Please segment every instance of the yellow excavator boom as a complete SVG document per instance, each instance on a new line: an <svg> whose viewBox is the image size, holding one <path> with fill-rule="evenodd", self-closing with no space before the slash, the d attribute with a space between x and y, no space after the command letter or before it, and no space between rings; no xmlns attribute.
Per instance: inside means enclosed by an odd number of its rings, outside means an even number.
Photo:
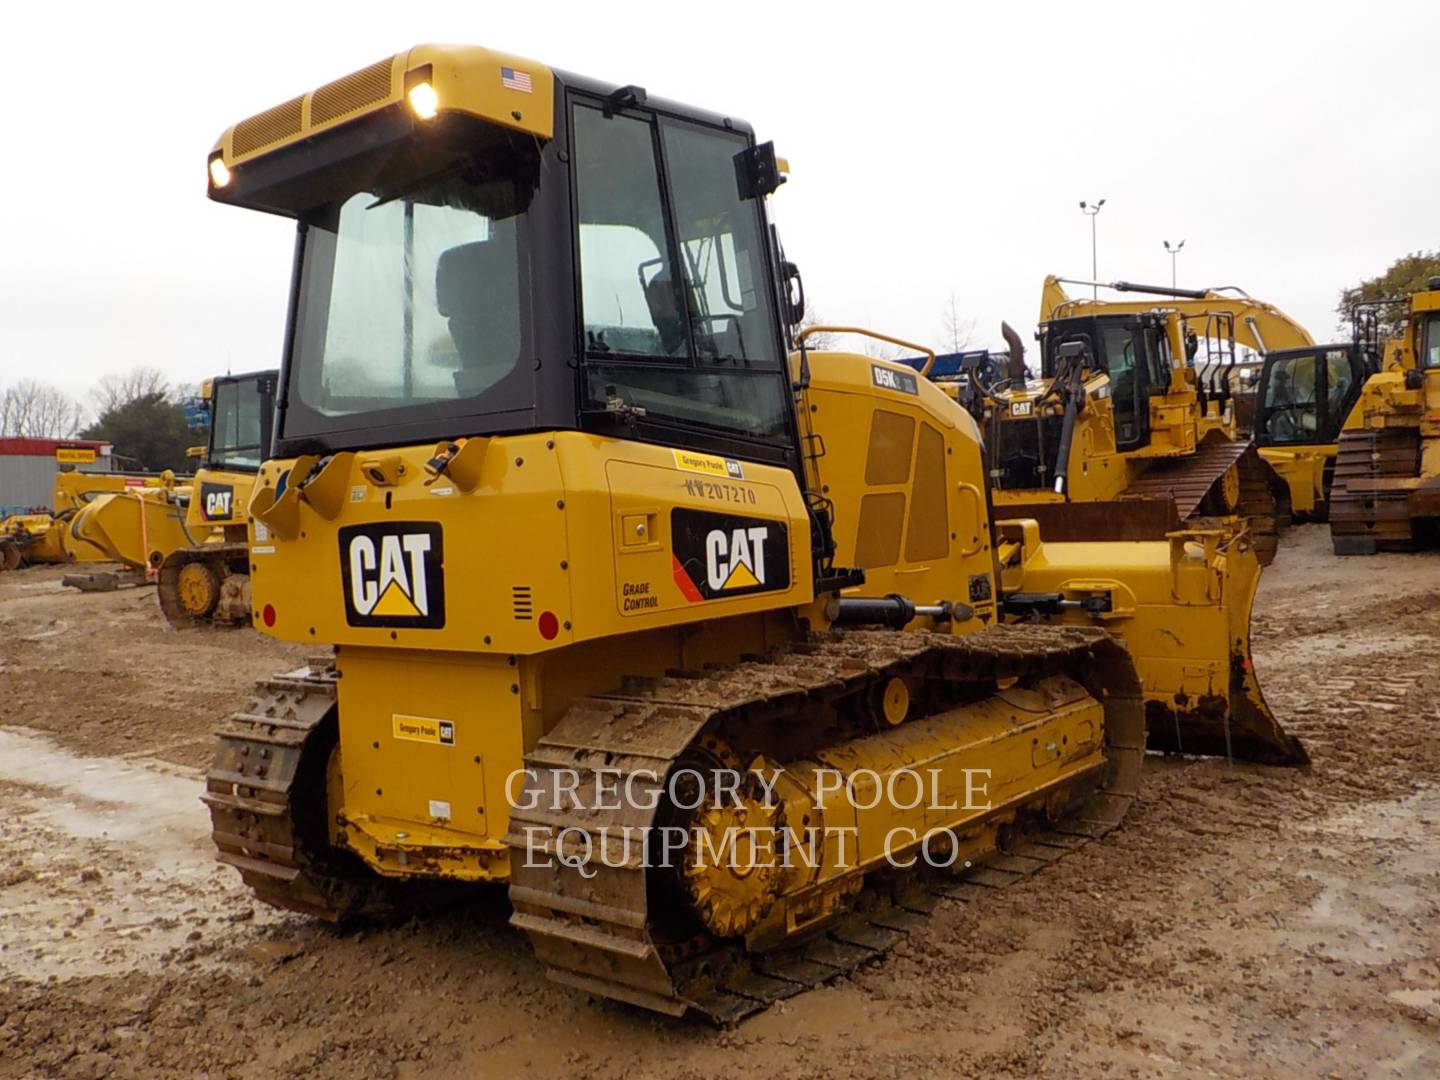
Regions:
<svg viewBox="0 0 1440 1080"><path fill-rule="evenodd" d="M1162 287L1139 286L1123 281L1106 284L1106 288L1122 292L1142 290L1152 293L1152 299L1128 300L1071 298L1063 285L1076 283L1049 274L1043 283L1039 322L1074 316L1105 314L1138 314L1162 309L1175 312L1188 319L1224 314L1234 318L1233 336L1235 341L1260 353L1315 344L1314 339L1304 327L1274 305L1253 298L1239 290L1184 290L1185 295L1170 294Z"/></svg>

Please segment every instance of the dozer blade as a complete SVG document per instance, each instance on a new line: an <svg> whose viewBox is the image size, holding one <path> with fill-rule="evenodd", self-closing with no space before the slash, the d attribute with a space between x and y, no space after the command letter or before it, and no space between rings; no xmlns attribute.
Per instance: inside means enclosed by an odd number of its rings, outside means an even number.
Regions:
<svg viewBox="0 0 1440 1080"><path fill-rule="evenodd" d="M1210 527L1221 520L1228 523L1235 534L1245 526L1262 567L1274 560L1280 531L1289 525L1291 516L1289 487L1250 442L1234 441L1212 431L1192 455L1152 461L1143 474L1113 501L1012 503L997 505L997 512L1007 519L1036 519L1047 542L1161 540L1178 529Z"/></svg>
<svg viewBox="0 0 1440 1080"><path fill-rule="evenodd" d="M1246 531L1236 536L1225 530L1174 531L1164 541L1042 542L1035 523L1005 522L1000 525L1008 565L1003 575L1012 616L1103 626L1124 640L1135 660L1146 693L1147 745L1151 750L1226 757L1273 765L1309 763L1300 741L1283 729L1265 701L1250 654L1249 626L1261 567Z"/></svg>

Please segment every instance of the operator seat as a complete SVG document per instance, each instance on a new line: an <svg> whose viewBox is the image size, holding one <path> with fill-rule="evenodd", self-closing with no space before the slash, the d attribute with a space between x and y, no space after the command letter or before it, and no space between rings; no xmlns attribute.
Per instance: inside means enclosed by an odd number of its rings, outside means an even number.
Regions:
<svg viewBox="0 0 1440 1080"><path fill-rule="evenodd" d="M493 232L489 239L455 246L442 253L436 264L436 302L439 313L447 319L449 332L461 363L454 377L459 396L470 396L490 387L514 369L520 357L519 267L513 233L507 238L504 232Z"/></svg>
<svg viewBox="0 0 1440 1080"><path fill-rule="evenodd" d="M685 316L681 306L680 295L667 268L662 268L644 285L644 296L653 323L659 336L662 355L670 356L684 355L688 348Z"/></svg>

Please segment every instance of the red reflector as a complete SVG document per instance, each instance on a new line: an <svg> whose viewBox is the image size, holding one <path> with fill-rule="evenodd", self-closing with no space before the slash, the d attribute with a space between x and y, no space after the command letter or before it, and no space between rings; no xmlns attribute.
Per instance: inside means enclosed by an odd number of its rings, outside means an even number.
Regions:
<svg viewBox="0 0 1440 1080"><path fill-rule="evenodd" d="M559 634L559 624L557 616L553 612L545 611L538 618L538 628L542 637L547 640L553 640Z"/></svg>
<svg viewBox="0 0 1440 1080"><path fill-rule="evenodd" d="M276 611L272 605L266 604L262 611L262 618L266 627L274 627L276 620Z"/></svg>

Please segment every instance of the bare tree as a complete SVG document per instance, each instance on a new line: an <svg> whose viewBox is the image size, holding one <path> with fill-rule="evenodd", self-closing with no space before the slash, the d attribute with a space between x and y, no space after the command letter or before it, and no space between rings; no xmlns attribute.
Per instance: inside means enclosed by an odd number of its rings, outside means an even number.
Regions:
<svg viewBox="0 0 1440 1080"><path fill-rule="evenodd" d="M68 395L54 387L32 380L23 380L0 391L0 435L39 438L69 438L76 435L83 421L83 413L79 404Z"/></svg>
<svg viewBox="0 0 1440 1080"><path fill-rule="evenodd" d="M804 341L808 349L821 350L830 350L836 347L838 335L824 331L808 334ZM824 325L825 319L807 300L799 329L803 330L811 326Z"/></svg>
<svg viewBox="0 0 1440 1080"><path fill-rule="evenodd" d="M941 311L942 327L942 343L953 353L964 351L973 341L975 322L974 317L962 316L956 292L952 289L948 294Z"/></svg>
<svg viewBox="0 0 1440 1080"><path fill-rule="evenodd" d="M860 351L865 355L871 358L895 362L914 355L914 350L907 350L899 346L873 338L863 336L858 338L861 343Z"/></svg>
<svg viewBox="0 0 1440 1080"><path fill-rule="evenodd" d="M863 335L833 333L823 330L806 336L807 348L817 350L833 350L841 347L842 342L853 342L860 353L874 359L897 361L915 354L913 350L909 350ZM801 329L811 326L825 325L826 319L808 302L801 323Z"/></svg>
<svg viewBox="0 0 1440 1080"><path fill-rule="evenodd" d="M158 395L167 400L172 396L173 388L162 372L152 368L139 367L123 375L108 375L103 377L92 392L98 414L103 416L117 409L141 399Z"/></svg>

